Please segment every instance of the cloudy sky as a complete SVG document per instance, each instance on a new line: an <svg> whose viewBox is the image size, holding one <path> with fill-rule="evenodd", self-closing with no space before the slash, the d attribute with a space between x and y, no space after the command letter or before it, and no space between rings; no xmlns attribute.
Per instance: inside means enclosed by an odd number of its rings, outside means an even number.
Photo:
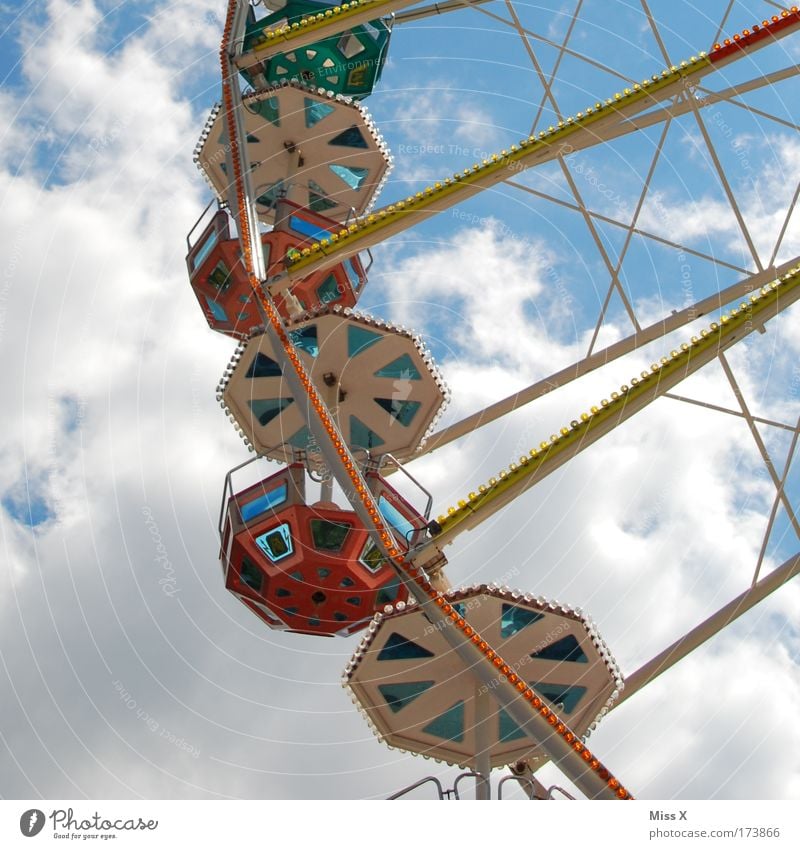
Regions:
<svg viewBox="0 0 800 849"><path fill-rule="evenodd" d="M452 780L455 771L386 748L375 740L338 682L357 640L324 640L270 632L223 589L218 562L217 516L224 473L248 455L214 400L214 388L235 345L208 329L185 277L185 236L210 198L192 163L192 149L219 91L216 55L224 6L221 0L48 0L0 4L0 239L0 333L5 420L0 444L0 661L0 796L7 798L265 798L382 797L428 773ZM798 187L797 80L789 78L732 102L713 104L612 143L521 177L378 248L363 308L423 333L453 391L451 422L586 355L614 272L642 326L799 251L798 214L787 216ZM664 398L448 550L453 583L499 581L587 609L627 674L750 585L776 493L744 418ZM508 4L495 0L484 7L396 27L382 81L366 104L395 154L396 168L382 200L398 198L552 122L554 104L567 115L710 44L775 12L774 2L593 0ZM608 717L593 736L593 749L642 798L798 798L800 782L798 586L789 585ZM410 469L434 494L439 512L696 331L686 329L416 463ZM728 355L748 409L766 421L758 431L781 477L800 412L799 312L790 309ZM800 45L795 35L703 81L714 92L799 62ZM680 387L679 394L740 412L741 406L721 367L715 363ZM797 537L782 505L767 540L762 575L797 552ZM630 316L615 292L597 336L600 347L631 332ZM796 462L787 477L787 501L800 502ZM546 782L567 783L550 767Z"/></svg>

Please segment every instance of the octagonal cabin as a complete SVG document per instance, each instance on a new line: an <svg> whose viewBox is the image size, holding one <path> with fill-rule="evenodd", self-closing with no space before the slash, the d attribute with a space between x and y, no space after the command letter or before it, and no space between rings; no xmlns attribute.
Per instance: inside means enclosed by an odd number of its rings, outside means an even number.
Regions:
<svg viewBox="0 0 800 849"><path fill-rule="evenodd" d="M271 628L307 634L347 635L366 627L376 610L409 597L392 567L385 562L356 513L328 501L307 504L304 465L293 464L242 491L230 495L225 506L221 532L221 560L226 587ZM426 520L378 474L370 474L367 481L385 518L397 538L399 547L405 550L425 532Z"/></svg>
<svg viewBox="0 0 800 849"><path fill-rule="evenodd" d="M189 250L186 260L191 285L210 327L215 330L238 339L247 337L252 329L263 323L256 305L243 263L239 241L233 234L231 217L224 209L219 209ZM288 251L305 247L342 228L338 223L287 201L281 201L282 216L276 228L261 237L268 277L276 275L284 269L284 261ZM299 303L300 309L313 311L329 305L354 307L367 281L365 268L357 255L330 269L312 274L292 286L290 292ZM290 316L289 304L283 293L275 297L276 306L284 319Z"/></svg>
<svg viewBox="0 0 800 849"><path fill-rule="evenodd" d="M353 26L348 30L297 49L272 55L265 59L259 57L260 48L269 44L265 33L325 12L335 4L308 0L286 0L286 3L270 3L273 9L258 17L256 8L250 7L244 38L242 53L236 60L248 82L257 87L279 84L285 81L294 80L356 99L362 99L371 94L381 75L388 50L391 30L381 18Z"/></svg>

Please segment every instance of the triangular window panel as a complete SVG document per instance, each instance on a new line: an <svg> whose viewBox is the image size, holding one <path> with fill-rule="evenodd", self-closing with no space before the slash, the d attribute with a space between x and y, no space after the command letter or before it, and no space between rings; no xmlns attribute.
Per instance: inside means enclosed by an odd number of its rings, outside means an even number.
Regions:
<svg viewBox="0 0 800 849"><path fill-rule="evenodd" d="M275 398L271 399L266 399L252 400L248 402L253 413L262 427L269 425L281 412L294 402L294 398Z"/></svg>
<svg viewBox="0 0 800 849"><path fill-rule="evenodd" d="M313 180L309 179L308 183L309 201L309 209L315 212L322 213L337 206L336 202L327 197L324 189L317 183Z"/></svg>
<svg viewBox="0 0 800 849"><path fill-rule="evenodd" d="M358 127L354 125L328 141L328 145L333 145L364 149L368 149L368 144L362 133Z"/></svg>
<svg viewBox="0 0 800 849"><path fill-rule="evenodd" d="M317 297L322 304L327 304L336 300L341 296L338 288L339 284L335 277L331 274L326 279L316 290Z"/></svg>
<svg viewBox="0 0 800 849"><path fill-rule="evenodd" d="M254 135L250 134L248 134L246 138L247 142L253 144L261 143L260 142L259 138Z"/></svg>
<svg viewBox="0 0 800 849"><path fill-rule="evenodd" d="M378 655L378 661L422 659L434 656L432 652L412 641L407 639L398 633L394 631L389 637Z"/></svg>
<svg viewBox="0 0 800 849"><path fill-rule="evenodd" d="M442 739L461 743L464 738L464 721L465 717L464 700L458 702L452 707L436 718L421 730L424 732L436 736Z"/></svg>
<svg viewBox="0 0 800 849"><path fill-rule="evenodd" d="M379 341L383 338L381 334L350 324L348 327L348 356L353 357L361 353L369 347Z"/></svg>
<svg viewBox="0 0 800 849"><path fill-rule="evenodd" d="M393 684L379 685L378 689L393 713L397 713L429 689L435 683L432 681L419 681L415 682L401 682Z"/></svg>
<svg viewBox="0 0 800 849"><path fill-rule="evenodd" d="M532 682L530 685L555 706L562 705L564 714L571 714L576 706L586 693L587 688L582 686L567 686L556 684Z"/></svg>
<svg viewBox="0 0 800 849"><path fill-rule="evenodd" d="M317 325L311 325L290 332L288 334L293 344L299 349L304 351L314 357L318 356L319 350L318 346Z"/></svg>
<svg viewBox="0 0 800 849"><path fill-rule="evenodd" d="M377 377L384 377L392 379L421 380L421 376L414 364L409 354L403 354L403 355L385 366L374 373Z"/></svg>
<svg viewBox="0 0 800 849"><path fill-rule="evenodd" d="M368 169L359 167L336 165L329 165L330 170L353 190L358 191L367 177L369 173Z"/></svg>
<svg viewBox="0 0 800 849"><path fill-rule="evenodd" d="M303 450L307 449L309 444L312 440L310 432L308 428L304 426L293 435L288 441L289 445L299 450Z"/></svg>
<svg viewBox="0 0 800 849"><path fill-rule="evenodd" d="M409 426L419 410L421 403L416 401L401 401L396 399L376 398L373 400L397 421L404 426Z"/></svg>
<svg viewBox="0 0 800 849"><path fill-rule="evenodd" d="M534 611L508 604L503 604L501 615L501 637L505 638L513 636L524 628L544 618L544 614Z"/></svg>
<svg viewBox="0 0 800 849"><path fill-rule="evenodd" d="M498 732L499 742L504 743L525 738L527 734L508 714L503 708L499 708L498 719L499 727Z"/></svg>
<svg viewBox="0 0 800 849"><path fill-rule="evenodd" d="M258 352L252 362L246 373L245 377L249 379L267 377L281 377L281 371L280 366L274 360L262 353Z"/></svg>
<svg viewBox="0 0 800 849"><path fill-rule="evenodd" d="M379 590L375 600L378 605L386 604L390 604L396 600L398 595L400 583L399 578L395 578L388 584Z"/></svg>
<svg viewBox="0 0 800 849"><path fill-rule="evenodd" d="M259 193L256 198L256 203L261 206L268 209L273 208L276 204L278 198L283 188L283 183L279 181L270 185L260 187Z"/></svg>
<svg viewBox="0 0 800 849"><path fill-rule="evenodd" d="M205 300L215 320L221 322L228 322L228 317L223 307L215 300L211 299L206 295L204 295Z"/></svg>
<svg viewBox="0 0 800 849"><path fill-rule="evenodd" d="M305 122L307 128L311 128L336 110L334 106L306 98L304 99L305 107Z"/></svg>
<svg viewBox="0 0 800 849"><path fill-rule="evenodd" d="M384 444L384 440L357 418L357 417L350 415L350 434L352 446L370 450Z"/></svg>
<svg viewBox="0 0 800 849"><path fill-rule="evenodd" d="M247 108L264 118L275 126L280 128L279 105L279 100L275 97L269 97L262 100L248 103Z"/></svg>
<svg viewBox="0 0 800 849"><path fill-rule="evenodd" d="M588 658L573 635L569 635L531 654L531 658L536 659L547 660L559 662L563 661L583 663L588 663Z"/></svg>

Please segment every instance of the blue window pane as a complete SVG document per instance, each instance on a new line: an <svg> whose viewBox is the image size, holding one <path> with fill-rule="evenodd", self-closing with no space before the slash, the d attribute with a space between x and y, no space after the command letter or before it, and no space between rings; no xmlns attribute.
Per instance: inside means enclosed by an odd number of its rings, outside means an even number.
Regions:
<svg viewBox="0 0 800 849"><path fill-rule="evenodd" d="M316 295L319 301L323 304L328 304L338 299L342 293L339 292L339 285L335 277L331 274L326 279L316 290Z"/></svg>
<svg viewBox="0 0 800 849"><path fill-rule="evenodd" d="M398 595L400 584L399 578L395 578L386 586L380 589L376 597L376 603L379 605L390 604L396 600Z"/></svg>
<svg viewBox="0 0 800 849"><path fill-rule="evenodd" d="M283 190L284 186L282 181L278 181L274 183L259 189L260 193L256 199L257 204L269 209L274 207L280 194Z"/></svg>
<svg viewBox="0 0 800 849"><path fill-rule="evenodd" d="M194 271L200 266L210 253L218 241L218 236L215 229L207 238L200 249L192 260L192 267Z"/></svg>
<svg viewBox="0 0 800 849"><path fill-rule="evenodd" d="M293 553L293 548L290 528L288 524L284 523L276 528L272 529L257 537L255 541L258 546L267 556L273 562L277 562L289 556Z"/></svg>
<svg viewBox="0 0 800 849"><path fill-rule="evenodd" d="M378 655L378 661L421 659L432 657L434 656L432 652L397 633L393 632L389 637Z"/></svg>
<svg viewBox="0 0 800 849"><path fill-rule="evenodd" d="M204 295L205 300L211 312L214 319L221 322L228 322L228 317L223 307L216 301L211 299L207 296Z"/></svg>
<svg viewBox="0 0 800 849"><path fill-rule="evenodd" d="M420 380L421 377L411 358L408 354L405 354L375 372L375 376L384 377L393 379Z"/></svg>
<svg viewBox="0 0 800 849"><path fill-rule="evenodd" d="M330 236L330 232L323 228L296 215L291 215L289 221L289 227L299 235L319 241Z"/></svg>
<svg viewBox="0 0 800 849"><path fill-rule="evenodd" d="M458 702L449 709L435 719L422 729L426 733L436 736L442 739L457 742L462 742L464 738L464 700Z"/></svg>
<svg viewBox="0 0 800 849"><path fill-rule="evenodd" d="M319 102L306 98L304 99L305 107L305 120L307 128L311 128L329 115L335 111L335 107L323 102Z"/></svg>
<svg viewBox="0 0 800 849"><path fill-rule="evenodd" d="M309 195L309 209L314 212L323 213L336 207L337 203L326 196L324 191L320 185L314 181L309 179L308 183Z"/></svg>
<svg viewBox="0 0 800 849"><path fill-rule="evenodd" d="M519 739L523 739L527 736L525 731L510 717L504 709L500 708L498 713L499 729L498 737L500 742L510 742Z"/></svg>
<svg viewBox="0 0 800 849"><path fill-rule="evenodd" d="M505 638L512 636L524 628L544 618L544 614L538 612L508 604L503 604L501 615L501 637Z"/></svg>
<svg viewBox="0 0 800 849"><path fill-rule="evenodd" d="M380 334L355 325L348 325L348 356L353 357L361 353L384 337Z"/></svg>
<svg viewBox="0 0 800 849"><path fill-rule="evenodd" d="M349 186L352 190L359 191L369 173L368 169L352 166L330 165L329 167L332 172Z"/></svg>
<svg viewBox="0 0 800 849"><path fill-rule="evenodd" d="M287 407L294 402L294 398L274 398L270 399L260 399L247 401L251 410L261 426L265 427L271 422Z"/></svg>
<svg viewBox="0 0 800 849"><path fill-rule="evenodd" d="M279 104L277 97L269 97L256 102L249 102L246 108L264 118L276 127L280 127Z"/></svg>
<svg viewBox="0 0 800 849"><path fill-rule="evenodd" d="M263 582L263 574L260 569L247 558L243 558L240 575L242 582L258 593L261 591Z"/></svg>
<svg viewBox="0 0 800 849"><path fill-rule="evenodd" d="M400 682L392 684L379 685L378 689L393 713L396 713L413 701L429 689L435 683L432 681L418 681L416 682Z"/></svg>
<svg viewBox="0 0 800 849"><path fill-rule="evenodd" d="M350 428L351 444L355 447L359 447L370 450L384 444L385 441L356 417L351 415L350 418Z"/></svg>
<svg viewBox="0 0 800 849"><path fill-rule="evenodd" d="M555 706L563 705L562 711L567 714L571 714L586 692L588 688L581 686L567 686L555 684L532 682L531 686Z"/></svg>
<svg viewBox="0 0 800 849"><path fill-rule="evenodd" d="M266 512L285 502L287 498L288 491L288 487L286 483L282 484L268 492L259 496L240 507L241 518L244 522L248 522Z"/></svg>
<svg viewBox="0 0 800 849"><path fill-rule="evenodd" d="M311 325L297 330L291 331L288 334L293 344L298 348L310 354L311 356L316 357L319 352L318 344L317 325Z"/></svg>
<svg viewBox="0 0 800 849"><path fill-rule="evenodd" d="M354 125L327 142L330 145L343 146L364 149L368 149L368 144L366 140L358 127Z"/></svg>
<svg viewBox="0 0 800 849"><path fill-rule="evenodd" d="M300 450L306 450L314 441L307 426L304 426L289 438L288 442L291 446Z"/></svg>
<svg viewBox="0 0 800 849"><path fill-rule="evenodd" d="M252 362L245 375L246 378L280 377L282 373L280 367L277 362L259 351Z"/></svg>
<svg viewBox="0 0 800 849"><path fill-rule="evenodd" d="M379 510L383 517L400 535L406 541L410 540L411 535L414 531L414 527L408 519L400 513L396 507L381 494L378 502Z"/></svg>
<svg viewBox="0 0 800 849"><path fill-rule="evenodd" d="M562 661L584 663L588 663L588 658L573 635L569 635L531 654L532 659L538 659L556 661L561 662Z"/></svg>
<svg viewBox="0 0 800 849"><path fill-rule="evenodd" d="M404 401L396 399L379 398L375 398L374 401L397 421L402 425L408 427L415 417L421 406L421 402L413 401Z"/></svg>
<svg viewBox="0 0 800 849"><path fill-rule="evenodd" d="M355 292L358 292L361 287L361 277L357 271L352 259L345 261L343 264L349 280Z"/></svg>

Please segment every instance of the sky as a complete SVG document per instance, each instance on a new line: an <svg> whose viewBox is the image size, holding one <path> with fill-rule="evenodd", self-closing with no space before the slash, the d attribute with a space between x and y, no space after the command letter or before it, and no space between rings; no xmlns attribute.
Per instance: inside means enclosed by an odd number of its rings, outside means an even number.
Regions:
<svg viewBox="0 0 800 849"><path fill-rule="evenodd" d="M0 3L0 334L5 419L0 444L0 795L4 798L381 798L430 773L452 784L456 770L386 748L374 738L339 683L358 638L324 640L270 631L223 588L218 560L217 521L224 474L248 455L213 397L235 343L210 331L189 286L184 263L186 235L211 197L191 153L220 88L216 56L225 4L216 0L46 2ZM707 94L798 63L800 38L795 35L705 79L693 112L523 175L378 247L361 308L422 333L452 391L448 424L586 355L613 271L643 326L754 272L800 255L798 214L789 214L800 174L796 79L788 78L730 102L701 104ZM449 579L457 585L497 581L586 609L626 675L750 585L776 493L744 418L664 397L447 550ZM395 156L395 169L378 204L402 197L553 122L553 100L543 100L542 74L565 116L712 44L776 11L771 2L494 2L481 7L395 27L381 83L365 103ZM608 716L591 737L592 748L638 798L797 798L800 792L798 587L791 583ZM408 466L433 494L438 513L697 331L693 325ZM784 426L759 424L758 433L782 477L800 412L799 313L794 307L727 355L752 414ZM682 384L678 394L740 411L739 400L717 362ZM797 537L782 505L766 540L763 575L797 552ZM623 301L614 293L597 334L600 347L632 332ZM798 503L797 462L786 473L787 502ZM545 767L543 781L570 786L554 767Z"/></svg>

